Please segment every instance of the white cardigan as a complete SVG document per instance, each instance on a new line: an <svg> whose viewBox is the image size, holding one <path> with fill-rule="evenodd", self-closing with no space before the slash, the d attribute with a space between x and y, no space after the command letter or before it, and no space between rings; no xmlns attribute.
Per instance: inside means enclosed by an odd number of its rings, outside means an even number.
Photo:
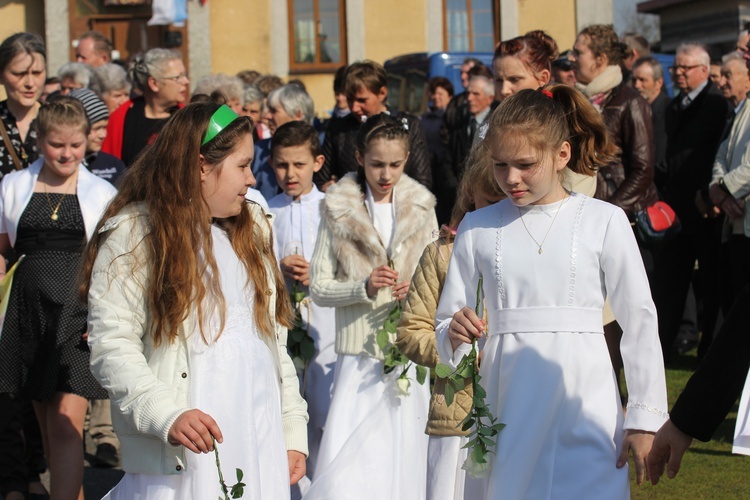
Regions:
<svg viewBox="0 0 750 500"><path fill-rule="evenodd" d="M191 374L187 336L195 327L196 315L192 312L180 326L178 339L174 342L164 341L156 347L150 335L150 319L145 292L149 285L150 268L144 239L149 231L150 217L145 205L130 205L104 223L99 232L104 235L93 269L88 299L88 326L92 373L109 393L112 405L112 422L121 444L123 470L130 473L165 475L182 473L185 469L185 447L168 444L169 429L180 414L190 409L189 387ZM307 455L307 406L300 394L295 368L287 352L287 329L275 322L275 337L262 336L276 362L280 386L282 419L287 448ZM259 205L252 203L249 208L257 224L259 241L270 241L271 229ZM269 272L267 291L271 318L275 318L276 288L272 276ZM277 263L270 261L265 263L270 271Z"/></svg>
<svg viewBox="0 0 750 500"><path fill-rule="evenodd" d="M26 169L15 171L3 176L0 186L0 234L7 233L10 240L11 246L15 246L19 221L33 194L36 182L43 165L44 159L40 157ZM82 163L78 168L79 172L77 180L77 193L84 223L87 241L90 239L101 216L117 191L110 183L92 174Z"/></svg>

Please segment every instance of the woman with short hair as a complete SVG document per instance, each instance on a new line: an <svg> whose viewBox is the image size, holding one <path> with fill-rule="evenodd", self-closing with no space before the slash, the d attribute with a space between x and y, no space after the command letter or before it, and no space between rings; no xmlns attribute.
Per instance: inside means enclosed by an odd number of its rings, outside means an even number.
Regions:
<svg viewBox="0 0 750 500"><path fill-rule="evenodd" d="M190 82L179 52L155 47L142 55L135 56L131 64L129 75L135 86L142 92L142 96L128 101L112 113L108 127L107 136L101 150L123 160L126 165L131 165L138 155L146 146L151 144L169 117L184 104L188 97Z"/></svg>
<svg viewBox="0 0 750 500"><path fill-rule="evenodd" d="M128 101L132 87L124 68L118 64L112 63L107 63L95 69L95 71L100 81L101 87L101 92L100 96L107 106L110 113L112 113L120 106Z"/></svg>

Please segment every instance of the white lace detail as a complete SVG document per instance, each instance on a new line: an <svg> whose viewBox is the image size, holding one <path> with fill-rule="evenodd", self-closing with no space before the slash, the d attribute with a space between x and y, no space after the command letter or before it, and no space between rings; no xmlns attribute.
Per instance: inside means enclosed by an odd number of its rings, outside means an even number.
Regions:
<svg viewBox="0 0 750 500"><path fill-rule="evenodd" d="M223 331L219 337L220 322L218 312L214 312L210 318L204 319L204 333L206 336L206 341L203 340L200 331L197 327L193 333L193 339L191 349L195 352L203 352L209 348L219 339L233 338L239 335L251 335L255 337L260 338L257 331L253 315L253 298L251 293L246 293L247 297L246 302L236 302L227 306L225 314L225 322Z"/></svg>
<svg viewBox="0 0 750 500"><path fill-rule="evenodd" d="M502 210L501 209L498 227L496 231L495 265L495 273L498 284L498 291L501 305L505 303L505 294L504 283L502 273L502 240L504 223Z"/></svg>
<svg viewBox="0 0 750 500"><path fill-rule="evenodd" d="M669 419L669 414L649 405L642 403L628 403L627 408L628 409L642 410L656 415L665 419Z"/></svg>
<svg viewBox="0 0 750 500"><path fill-rule="evenodd" d="M574 221L573 228L571 234L571 258L568 291L568 306L575 306L575 286L577 266L578 246L579 232L582 213L587 197L582 197L579 203Z"/></svg>

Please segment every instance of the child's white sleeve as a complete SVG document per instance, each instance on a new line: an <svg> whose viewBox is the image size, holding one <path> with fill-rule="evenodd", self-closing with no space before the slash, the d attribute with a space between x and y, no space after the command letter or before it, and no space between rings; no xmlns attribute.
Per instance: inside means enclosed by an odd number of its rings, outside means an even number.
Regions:
<svg viewBox="0 0 750 500"><path fill-rule="evenodd" d="M135 248L118 243L122 241L130 241L126 235L133 231L133 226L129 221L113 229L101 245L93 268L88 298L88 343L91 353L90 363L93 375L109 393L113 410L119 412L132 428L142 433L157 436L166 444L170 428L180 414L190 409L186 401L177 401L175 388L160 380L152 369L144 353L148 348L146 343L153 342L149 329L146 292L147 274L145 243ZM179 379L175 371L175 378L186 385L188 380Z"/></svg>
<svg viewBox="0 0 750 500"><path fill-rule="evenodd" d="M620 347L623 360L629 398L624 428L656 432L668 417L665 375L656 311L651 295L648 280L633 231L624 212L617 208L607 226L602 250L601 265L607 292L614 314L623 331Z"/></svg>
<svg viewBox="0 0 750 500"><path fill-rule="evenodd" d="M467 214L457 231L444 286L440 298L436 315L436 329L438 353L441 362L455 368L465 354L469 353L471 349L471 344L466 343L459 346L454 353L448 334L448 329L454 314L465 306L473 307L476 300L476 291L479 279L479 273L475 260L470 214Z"/></svg>

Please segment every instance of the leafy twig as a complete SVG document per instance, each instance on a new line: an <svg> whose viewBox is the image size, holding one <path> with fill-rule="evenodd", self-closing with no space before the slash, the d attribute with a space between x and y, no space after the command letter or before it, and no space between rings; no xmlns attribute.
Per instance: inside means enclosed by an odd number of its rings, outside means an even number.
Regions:
<svg viewBox="0 0 750 500"><path fill-rule="evenodd" d="M470 453L462 467L473 477L484 477L489 469L488 456L496 444L496 436L506 425L497 422L486 403L486 392L480 383L481 379L479 373L477 339L472 340L472 350L462 358L455 371L445 364L438 364L436 368L436 376L447 379L445 387L445 399L448 406L452 404L457 391L463 390L467 379L471 380L474 392L471 409L464 420L458 424L462 431L472 430L468 435L469 441L462 448L471 448ZM475 311L478 316L482 317L482 277L480 277L477 290L477 299Z"/></svg>
<svg viewBox="0 0 750 500"><path fill-rule="evenodd" d="M292 328L289 329L287 347L289 354L297 368L303 370L303 388L304 388L306 376L306 369L310 361L315 356L315 346L314 339L310 336L302 318L302 304L306 297L306 293L298 289L299 281L295 281L291 295L293 306L295 313Z"/></svg>
<svg viewBox="0 0 750 500"><path fill-rule="evenodd" d="M392 340L395 336L397 332L397 326L403 311L403 307L400 301L395 300L382 327L376 334L376 342L384 354L384 373L387 375L399 367L404 367L396 381L399 397L408 396L411 383L408 377L408 370L413 364L400 350ZM427 368L420 365L416 365L416 378L418 383L422 385L425 383L427 376ZM392 260L389 260L389 267L394 268Z"/></svg>
<svg viewBox="0 0 750 500"><path fill-rule="evenodd" d="M241 498L244 494L244 488L246 484L242 482L243 476L244 476L243 472L240 468L236 468L236 473L237 483L229 488L225 482L224 479L221 467L218 448L215 438L212 436L217 468L219 477L219 481L223 497L219 496L219 500L227 500Z"/></svg>

